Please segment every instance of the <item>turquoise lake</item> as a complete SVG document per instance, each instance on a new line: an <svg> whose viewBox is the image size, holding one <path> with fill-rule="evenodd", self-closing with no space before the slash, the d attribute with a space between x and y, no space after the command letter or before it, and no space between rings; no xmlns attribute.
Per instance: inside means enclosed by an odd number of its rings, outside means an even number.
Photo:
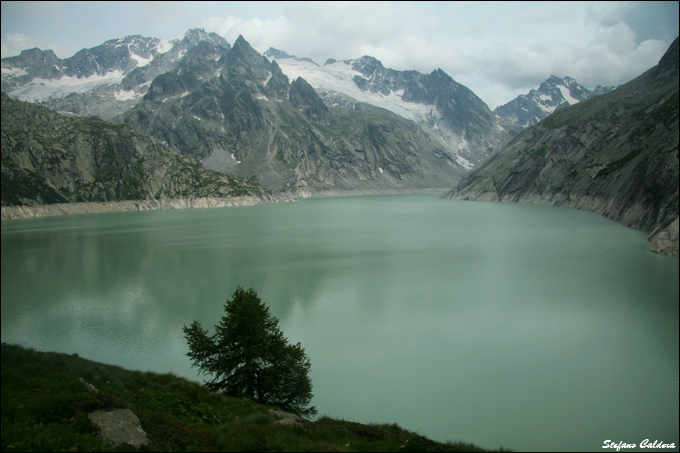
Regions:
<svg viewBox="0 0 680 453"><path fill-rule="evenodd" d="M2 341L46 351L78 353L81 357L134 369L169 372L200 381L187 356L182 327L196 319L212 330L237 285L255 288L291 342L300 342L311 359L314 405L320 414L365 423L393 423L440 441L461 440L487 448L505 447L518 451L599 451L607 440L638 444L646 439L679 445L679 259L645 251L647 235L590 213L539 205L450 201L432 194L303 199L297 202L230 208L110 213L2 221L1 250Z"/></svg>

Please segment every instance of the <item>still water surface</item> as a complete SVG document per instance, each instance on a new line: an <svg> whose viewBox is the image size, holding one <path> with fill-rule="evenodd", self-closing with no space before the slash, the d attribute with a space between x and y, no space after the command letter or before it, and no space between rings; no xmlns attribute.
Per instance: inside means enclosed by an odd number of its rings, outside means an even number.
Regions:
<svg viewBox="0 0 680 453"><path fill-rule="evenodd" d="M76 352L82 357L135 369L169 372L199 380L187 357L181 326L197 319L210 328L220 320L224 303L239 284L256 289L291 342L301 342L311 360L314 399L320 414L361 422L396 423L437 440L464 440L489 448L503 446L517 451L600 450L606 440L637 444L646 439L678 444L679 259L645 251L646 235L593 214L547 206L450 201L429 195L318 199L236 208L81 215L2 222L2 340L46 351Z"/></svg>

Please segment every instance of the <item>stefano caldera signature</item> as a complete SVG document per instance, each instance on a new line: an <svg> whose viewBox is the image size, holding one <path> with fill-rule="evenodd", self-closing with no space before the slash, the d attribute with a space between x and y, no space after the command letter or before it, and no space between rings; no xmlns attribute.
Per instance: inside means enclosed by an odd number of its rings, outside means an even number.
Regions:
<svg viewBox="0 0 680 453"><path fill-rule="evenodd" d="M676 447L675 443L665 443L661 441L656 440L651 442L648 438L639 443L640 448L664 448L675 449ZM618 451L621 449L637 448L638 445L634 443L629 444L621 441L617 443L611 440L605 440L602 449L609 448L615 449Z"/></svg>

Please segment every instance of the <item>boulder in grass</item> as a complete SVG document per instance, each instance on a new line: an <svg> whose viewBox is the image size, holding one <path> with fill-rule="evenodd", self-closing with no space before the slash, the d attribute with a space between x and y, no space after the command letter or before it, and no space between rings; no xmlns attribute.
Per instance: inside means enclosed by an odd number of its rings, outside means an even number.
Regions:
<svg viewBox="0 0 680 453"><path fill-rule="evenodd" d="M142 428L139 419L133 412L128 409L115 409L113 410L99 410L88 414L88 418L95 426L98 430L98 434L104 441L117 447L126 444L130 445L137 449L142 446L149 443L146 432Z"/></svg>

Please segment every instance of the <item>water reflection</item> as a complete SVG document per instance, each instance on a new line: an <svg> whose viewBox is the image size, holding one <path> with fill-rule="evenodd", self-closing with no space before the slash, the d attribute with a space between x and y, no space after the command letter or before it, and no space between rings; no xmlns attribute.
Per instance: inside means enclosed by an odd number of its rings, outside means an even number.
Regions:
<svg viewBox="0 0 680 453"><path fill-rule="evenodd" d="M181 327L195 319L210 327L220 320L224 303L238 285L255 288L292 342L301 342L311 358L315 400L320 412L363 422L396 422L439 440L462 439L488 447L505 446L519 450L594 450L608 438L634 442L655 437L672 443L678 435L678 260L644 251L645 235L591 214L542 206L453 202L426 195L306 200L292 204L203 210L140 212L2 222L2 339L45 350L63 351L129 368L169 372L197 378L187 358Z"/></svg>

